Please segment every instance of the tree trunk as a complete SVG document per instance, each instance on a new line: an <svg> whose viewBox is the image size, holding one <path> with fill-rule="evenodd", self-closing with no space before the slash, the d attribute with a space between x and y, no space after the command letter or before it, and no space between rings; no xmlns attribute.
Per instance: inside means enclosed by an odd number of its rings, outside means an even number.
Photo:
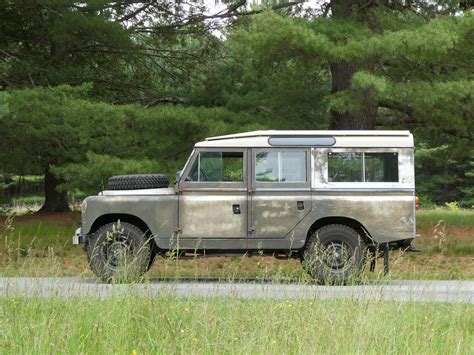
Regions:
<svg viewBox="0 0 474 355"><path fill-rule="evenodd" d="M333 110L330 111L330 128L337 130L371 130L375 128L378 104L373 96L368 93L363 98L359 98L364 101L356 110L341 112ZM371 67L370 63L358 64L345 61L339 61L329 63L332 79L331 93L334 94L348 90L350 90L352 78L355 72L363 68L367 69ZM341 20L351 18L355 20L363 22L364 20L363 15L356 9L365 1L357 0L331 0L331 7L332 17ZM350 96L354 96L353 92Z"/></svg>
<svg viewBox="0 0 474 355"><path fill-rule="evenodd" d="M61 178L57 178L48 168L45 173L44 183L45 201L38 213L51 212L65 212L70 210L67 198L67 193L58 191L57 188L60 184L64 182Z"/></svg>
<svg viewBox="0 0 474 355"><path fill-rule="evenodd" d="M375 125L377 114L378 103L374 97L368 91L365 96L360 98L363 102L362 106L355 111L349 111L341 112L333 110L330 111L331 118L330 123L330 128L337 130L370 130L375 129ZM353 75L358 69L355 64L344 62L337 62L335 63L330 63L330 69L332 77L332 83L331 92L333 94L351 89L351 82ZM355 92L350 95L354 96Z"/></svg>

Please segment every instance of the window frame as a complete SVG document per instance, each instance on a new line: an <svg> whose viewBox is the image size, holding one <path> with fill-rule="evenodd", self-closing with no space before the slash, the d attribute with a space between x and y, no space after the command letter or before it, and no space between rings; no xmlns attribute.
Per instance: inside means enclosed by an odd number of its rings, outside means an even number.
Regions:
<svg viewBox="0 0 474 355"><path fill-rule="evenodd" d="M398 152L370 152L363 150L365 151L353 152L327 152L328 166L327 170L328 174L328 182L333 183L366 183L364 184L371 183L397 183L400 181L399 166L399 156ZM344 153L348 154L352 153L356 154L360 154L361 160L360 159L361 167L361 173L360 177L361 181L329 181L329 156L332 154L344 154ZM370 154L395 154L397 157L397 175L398 181L367 181L367 172L366 155Z"/></svg>
<svg viewBox="0 0 474 355"><path fill-rule="evenodd" d="M246 189L247 187L248 176L247 159L248 156L247 151L249 149L241 148L196 148L193 152L190 160L183 172L180 179L179 187L183 189L205 189L209 188L214 189L214 188L225 189ZM243 153L243 181L235 182L237 181L186 181L186 178L190 173L201 152L208 152L221 153L228 152Z"/></svg>
<svg viewBox="0 0 474 355"><path fill-rule="evenodd" d="M343 147L339 148L312 148L312 161L313 167L312 188L318 190L323 190L332 189L339 190L392 189L414 189L414 179L413 148L384 148L380 147L374 148L368 147L346 148ZM398 182L329 182L329 174L328 153L398 153Z"/></svg>
<svg viewBox="0 0 474 355"><path fill-rule="evenodd" d="M252 185L256 190L275 189L309 189L311 182L311 152L310 148L300 147L289 148L283 147L267 147L263 148L253 148L251 154L251 177ZM283 152L304 152L306 157L305 161L306 165L306 182L272 182L256 181L256 158L257 154L262 152L274 153Z"/></svg>

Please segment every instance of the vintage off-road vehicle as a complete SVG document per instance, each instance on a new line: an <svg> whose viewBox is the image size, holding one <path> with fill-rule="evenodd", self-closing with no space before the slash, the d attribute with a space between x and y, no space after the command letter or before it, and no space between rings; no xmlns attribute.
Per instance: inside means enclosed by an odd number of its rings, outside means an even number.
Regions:
<svg viewBox="0 0 474 355"><path fill-rule="evenodd" d="M118 176L109 178L108 190L85 199L82 205L82 222L73 239L74 244L84 243L91 269L103 280L109 281L126 271L140 276L151 266L155 255L195 256L241 254L257 254L300 258L307 272L321 282L342 283L358 275L367 261L373 261L375 254L388 256L388 250L400 248L415 250L410 244L415 236L414 155L413 136L407 131L257 131L210 138L196 144L183 169L177 175L174 187L169 187L167 176L157 174Z"/></svg>

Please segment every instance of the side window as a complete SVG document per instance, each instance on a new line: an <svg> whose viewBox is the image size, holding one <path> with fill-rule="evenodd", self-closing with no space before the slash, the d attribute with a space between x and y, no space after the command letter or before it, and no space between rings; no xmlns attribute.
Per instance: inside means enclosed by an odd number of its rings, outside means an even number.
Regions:
<svg viewBox="0 0 474 355"><path fill-rule="evenodd" d="M306 151L269 151L267 152L257 152L255 158L255 178L256 182L282 182L290 183L307 182L306 169Z"/></svg>
<svg viewBox="0 0 474 355"><path fill-rule="evenodd" d="M336 153L330 152L328 155L328 174L329 182L399 182L398 171L398 153L375 153L353 152L346 152Z"/></svg>
<svg viewBox="0 0 474 355"><path fill-rule="evenodd" d="M186 179L186 181L202 182L243 182L243 152L200 152L189 174Z"/></svg>
<svg viewBox="0 0 474 355"><path fill-rule="evenodd" d="M365 161L365 182L399 182L398 171L398 153L364 153Z"/></svg>
<svg viewBox="0 0 474 355"><path fill-rule="evenodd" d="M328 176L330 182L359 182L363 181L362 170L362 153L355 153L350 152L346 153L329 153L328 158L328 166L329 172Z"/></svg>

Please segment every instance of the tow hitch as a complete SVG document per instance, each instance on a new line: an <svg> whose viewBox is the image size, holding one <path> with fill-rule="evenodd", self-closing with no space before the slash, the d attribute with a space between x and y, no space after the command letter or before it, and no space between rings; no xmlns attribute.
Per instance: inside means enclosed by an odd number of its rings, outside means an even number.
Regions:
<svg viewBox="0 0 474 355"><path fill-rule="evenodd" d="M410 252L417 253L422 252L422 250L415 247L410 244L410 245L403 250L406 252Z"/></svg>

